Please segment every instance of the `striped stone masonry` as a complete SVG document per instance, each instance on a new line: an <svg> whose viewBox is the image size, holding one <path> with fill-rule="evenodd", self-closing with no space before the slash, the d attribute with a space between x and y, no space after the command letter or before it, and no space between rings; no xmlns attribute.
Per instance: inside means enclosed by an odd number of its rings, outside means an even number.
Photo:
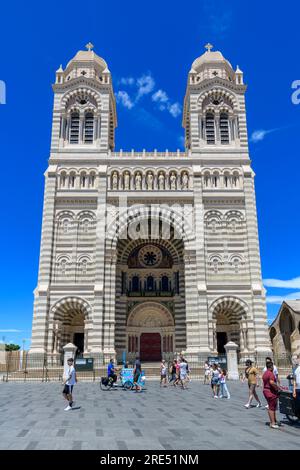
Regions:
<svg viewBox="0 0 300 470"><path fill-rule="evenodd" d="M54 91L52 133L49 166L46 172L38 283L34 293L34 309L31 354L46 352L55 362L60 358L66 343L75 343L79 355L92 356L105 362L114 357L120 361L125 352L132 359L138 352L144 361L154 362L181 353L202 363L209 355L224 354L226 342L233 341L238 345L239 361L270 353L264 290L262 284L254 182L254 174L249 160L245 99L246 86L240 69L235 71L221 53L210 49L194 61L189 72L183 110L183 123L186 144L184 151L150 151L115 151L116 104L111 75L105 61L91 50L79 51L66 67L57 70Z"/></svg>

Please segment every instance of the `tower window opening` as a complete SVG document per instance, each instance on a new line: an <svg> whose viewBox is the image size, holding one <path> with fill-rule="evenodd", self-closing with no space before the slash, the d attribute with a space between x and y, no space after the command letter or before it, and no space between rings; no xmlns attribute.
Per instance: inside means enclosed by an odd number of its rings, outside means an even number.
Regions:
<svg viewBox="0 0 300 470"><path fill-rule="evenodd" d="M222 113L220 116L220 134L221 144L229 144L229 125L228 116L226 113Z"/></svg>
<svg viewBox="0 0 300 470"><path fill-rule="evenodd" d="M206 116L206 138L207 144L211 145L215 144L215 125L214 114L210 113L209 112Z"/></svg>
<svg viewBox="0 0 300 470"><path fill-rule="evenodd" d="M79 113L76 112L71 114L71 119L70 134L70 138L69 140L71 144L78 144L79 142L79 130L80 122Z"/></svg>
<svg viewBox="0 0 300 470"><path fill-rule="evenodd" d="M93 143L94 131L94 117L93 113L86 113L85 117L84 134L84 143Z"/></svg>

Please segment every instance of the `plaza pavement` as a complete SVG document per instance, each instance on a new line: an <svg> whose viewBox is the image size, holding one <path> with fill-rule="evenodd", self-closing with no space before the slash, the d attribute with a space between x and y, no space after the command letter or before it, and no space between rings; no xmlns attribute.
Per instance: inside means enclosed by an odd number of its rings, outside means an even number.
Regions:
<svg viewBox="0 0 300 470"><path fill-rule="evenodd" d="M189 390L176 389L172 387L160 389L157 381L148 381L147 390L140 394L120 389L104 392L100 390L98 383L78 383L74 389L75 409L69 412L63 411L66 404L61 395L62 387L60 383L19 383L13 382L0 384L0 449L83 449L153 450L248 449L299 449L300 435L300 426L290 425L284 417L280 417L286 425L278 430L271 430L268 426L267 410L254 408L247 410L243 406L247 399L247 383L233 382L228 383L232 396L231 400L212 398L210 386L205 386L198 381L191 382ZM258 395L262 395L261 388Z"/></svg>

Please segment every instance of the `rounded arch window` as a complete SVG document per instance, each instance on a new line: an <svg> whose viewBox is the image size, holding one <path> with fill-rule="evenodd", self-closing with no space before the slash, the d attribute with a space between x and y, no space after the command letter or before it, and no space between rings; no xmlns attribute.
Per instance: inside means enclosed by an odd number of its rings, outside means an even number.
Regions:
<svg viewBox="0 0 300 470"><path fill-rule="evenodd" d="M132 291L134 292L138 292L140 289L139 281L139 277L137 276L133 276L132 279Z"/></svg>
<svg viewBox="0 0 300 470"><path fill-rule="evenodd" d="M215 144L215 118L213 113L212 112L208 112L206 115L205 123L206 137L207 144L210 145Z"/></svg>
<svg viewBox="0 0 300 470"><path fill-rule="evenodd" d="M84 126L84 143L90 144L88 143L93 143L94 137L94 116L93 112L87 112L85 113Z"/></svg>
<svg viewBox="0 0 300 470"><path fill-rule="evenodd" d="M233 187L236 187L236 189L239 185L239 174L235 172L232 177L232 183Z"/></svg>
<svg viewBox="0 0 300 470"><path fill-rule="evenodd" d="M75 111L71 113L70 122L70 135L69 140L70 144L78 144L79 142L79 135L80 119L79 112Z"/></svg>
<svg viewBox="0 0 300 470"><path fill-rule="evenodd" d="M81 266L81 273L82 275L86 275L87 273L87 267L88 261L87 259L83 259L80 264Z"/></svg>
<svg viewBox="0 0 300 470"><path fill-rule="evenodd" d="M270 330L269 336L270 336L271 343L273 343L273 341L276 335L276 330L273 326Z"/></svg>
<svg viewBox="0 0 300 470"><path fill-rule="evenodd" d="M221 144L229 144L229 122L228 115L226 112L222 112L220 115L220 136Z"/></svg>
<svg viewBox="0 0 300 470"><path fill-rule="evenodd" d="M71 173L69 177L69 186L72 188L76 187L75 186L76 177L75 173Z"/></svg>
<svg viewBox="0 0 300 470"><path fill-rule="evenodd" d="M81 172L80 181L80 185L83 189L84 188L87 186L87 176L85 172L83 172L82 174Z"/></svg>
<svg viewBox="0 0 300 470"><path fill-rule="evenodd" d="M60 274L63 276L67 275L66 274L67 268L67 260L65 258L60 261Z"/></svg>
<svg viewBox="0 0 300 470"><path fill-rule="evenodd" d="M163 277L162 275L161 282L161 289L162 291L167 292L169 291L169 280L168 276L164 275Z"/></svg>
<svg viewBox="0 0 300 470"><path fill-rule="evenodd" d="M60 187L63 188L66 186L66 181L67 177L66 172L62 172L60 175Z"/></svg>
<svg viewBox="0 0 300 470"><path fill-rule="evenodd" d="M147 291L154 291L154 277L152 276L148 276L146 282L146 287Z"/></svg>
<svg viewBox="0 0 300 470"><path fill-rule="evenodd" d="M70 223L68 219L64 219L62 222L63 233L66 234L69 232L69 227Z"/></svg>
<svg viewBox="0 0 300 470"><path fill-rule="evenodd" d="M89 179L89 185L90 187L94 187L95 185L95 174L93 171L91 174L90 172Z"/></svg>

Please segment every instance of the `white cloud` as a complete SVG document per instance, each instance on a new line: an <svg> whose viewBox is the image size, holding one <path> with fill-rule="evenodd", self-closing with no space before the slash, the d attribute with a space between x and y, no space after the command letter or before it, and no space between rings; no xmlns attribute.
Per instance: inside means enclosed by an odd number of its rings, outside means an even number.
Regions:
<svg viewBox="0 0 300 470"><path fill-rule="evenodd" d="M131 86L135 83L135 79L132 77L122 77L119 82L121 84L126 86L127 85Z"/></svg>
<svg viewBox="0 0 300 470"><path fill-rule="evenodd" d="M287 295L285 296L267 296L266 299L267 303L270 304L282 304L283 301L292 300L296 300L300 299L300 293L299 291Z"/></svg>
<svg viewBox="0 0 300 470"><path fill-rule="evenodd" d="M155 86L155 82L153 78L149 73L148 75L144 75L137 79L136 83L137 83L138 90L136 98L136 102L137 101L143 96L148 94L152 92Z"/></svg>
<svg viewBox="0 0 300 470"><path fill-rule="evenodd" d="M179 115L181 114L181 105L177 102L173 104L169 106L168 105L168 110L173 117L175 118Z"/></svg>
<svg viewBox="0 0 300 470"><path fill-rule="evenodd" d="M0 333L19 333L23 331L24 330L12 329L0 329Z"/></svg>
<svg viewBox="0 0 300 470"><path fill-rule="evenodd" d="M128 85L135 85L137 91L136 92L135 99L132 99L127 92L123 90L119 90L116 94L116 101L121 104L128 109L132 109L142 97L146 96L152 93L151 98L153 102L157 104L157 109L161 111L167 111L175 118L181 114L182 108L178 102L172 103L169 98L167 92L161 89L154 91L155 87L155 81L152 76L151 73L143 74L143 75L136 79L133 77L124 77L120 79L119 83L125 86Z"/></svg>
<svg viewBox="0 0 300 470"><path fill-rule="evenodd" d="M260 129L262 130L257 130L253 132L251 136L250 141L254 143L257 143L263 140L266 136L267 135L277 130L277 129L266 130Z"/></svg>
<svg viewBox="0 0 300 470"><path fill-rule="evenodd" d="M164 91L160 89L159 90L155 92L152 96L152 100L155 102L158 102L163 103L168 102L169 99L167 93Z"/></svg>
<svg viewBox="0 0 300 470"><path fill-rule="evenodd" d="M298 277L290 280L264 279L264 285L268 287L282 288L295 289L300 289L300 277Z"/></svg>
<svg viewBox="0 0 300 470"><path fill-rule="evenodd" d="M127 92L123 91L118 91L116 94L116 100L117 102L122 104L125 108L130 109L132 109L134 105L134 104L131 99Z"/></svg>

